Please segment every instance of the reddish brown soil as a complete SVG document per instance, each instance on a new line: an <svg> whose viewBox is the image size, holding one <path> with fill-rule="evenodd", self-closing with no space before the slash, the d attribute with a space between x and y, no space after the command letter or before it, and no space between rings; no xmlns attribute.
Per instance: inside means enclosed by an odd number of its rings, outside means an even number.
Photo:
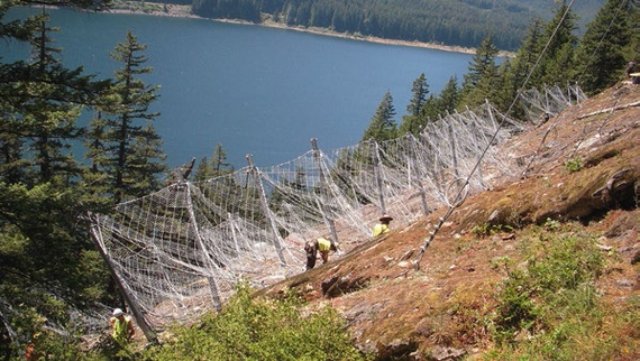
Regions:
<svg viewBox="0 0 640 361"><path fill-rule="evenodd" d="M417 272L411 265L430 230L446 210L440 209L405 229L392 231L382 238L371 241L357 248L344 257L276 285L262 292L274 297L290 288L303 295L312 309L329 303L346 317L351 333L364 350L378 351L379 359L415 359L409 354L447 347L464 351L469 355L480 354L490 345L491 339L479 320L489 314L495 306L494 294L506 274L495 262L505 255L518 261L520 245L534 224L542 224L548 219L582 222L586 230L599 236L604 251L614 254L598 284L604 300L616 308L632 295L640 295L639 267L631 264L634 257L640 258L640 213L634 204L640 188L640 106L633 106L587 117L583 116L607 108L629 105L640 101L640 86L620 85L566 111L539 127L521 134L505 146L517 145L522 156L538 154L527 177L470 197L452 214L426 252ZM505 230L512 226L514 231L504 231L483 237L476 235L481 227ZM582 169L571 173L565 165L567 160L581 158ZM542 138L548 132L545 146L540 146Z"/></svg>

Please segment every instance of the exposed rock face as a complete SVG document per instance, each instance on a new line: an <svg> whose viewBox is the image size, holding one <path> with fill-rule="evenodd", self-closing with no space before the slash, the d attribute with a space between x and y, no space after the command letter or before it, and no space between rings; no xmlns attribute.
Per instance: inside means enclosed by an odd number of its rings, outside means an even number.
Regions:
<svg viewBox="0 0 640 361"><path fill-rule="evenodd" d="M604 237L598 241L603 255L620 255L618 263L610 269L597 286L603 298L613 302L640 295L640 280L633 265L640 262L640 212L637 208L640 192L640 105L594 117L587 114L613 105L637 102L640 98L640 86L616 95L611 91L572 109L539 127L523 133L513 140L525 158L539 147L547 126L558 126L548 139L544 152L533 164L527 178L507 184L498 185L491 190L469 197L452 215L430 245L417 271L410 267L433 226L447 210L439 209L405 230L394 230L384 238L362 246L349 256L275 287L309 288L317 291L307 293L311 306L329 303L347 318L348 326L360 349L376 353L376 360L458 360L486 349L491 343L491 333L483 321L489 319L496 306L495 292L505 276L505 267L522 268L527 261L517 258L523 243L523 228L560 227L567 220L580 221L577 225ZM580 156L582 167L577 170L567 170L566 159ZM472 229L480 224L490 231L486 236L473 234ZM507 267L506 259L516 261Z"/></svg>

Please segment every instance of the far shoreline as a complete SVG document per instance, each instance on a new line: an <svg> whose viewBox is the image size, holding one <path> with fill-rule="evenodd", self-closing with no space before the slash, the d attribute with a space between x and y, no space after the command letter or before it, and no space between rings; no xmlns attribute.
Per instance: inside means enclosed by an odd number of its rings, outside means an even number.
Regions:
<svg viewBox="0 0 640 361"><path fill-rule="evenodd" d="M144 3L145 9L139 7L139 3L135 3L130 1L124 1L115 3L113 8L97 12L112 14L119 14L140 15L159 16L181 18L200 19L223 23L260 26L270 28L295 31L324 36L367 42L384 45L413 47L438 50L442 51L466 54L475 55L477 49L458 46L446 45L424 42L379 38L380 37L358 35L336 32L329 29L323 28L296 26L289 26L285 24L268 19L264 20L259 23L236 19L208 18L199 16L192 13L190 5L185 5L167 4L165 12L162 4L156 3ZM498 55L506 57L513 56L512 52L505 51L501 50Z"/></svg>

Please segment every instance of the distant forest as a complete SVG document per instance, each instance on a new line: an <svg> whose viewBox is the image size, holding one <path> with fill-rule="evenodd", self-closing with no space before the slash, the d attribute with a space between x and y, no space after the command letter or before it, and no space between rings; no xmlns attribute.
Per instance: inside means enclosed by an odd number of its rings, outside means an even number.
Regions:
<svg viewBox="0 0 640 361"><path fill-rule="evenodd" d="M512 50L518 48L529 24L536 17L549 18L557 4L552 0L459 0L455 1L449 0L193 0L192 7L193 13L204 17L214 18L241 19L258 23L268 18L292 26L318 27L365 36L373 36L391 39L440 43L468 47L477 47L486 36L491 35L495 45L501 49ZM586 0L576 3L576 12L583 21L590 20L598 8L603 4L604 0ZM184 3L185 0L168 0L169 2Z"/></svg>

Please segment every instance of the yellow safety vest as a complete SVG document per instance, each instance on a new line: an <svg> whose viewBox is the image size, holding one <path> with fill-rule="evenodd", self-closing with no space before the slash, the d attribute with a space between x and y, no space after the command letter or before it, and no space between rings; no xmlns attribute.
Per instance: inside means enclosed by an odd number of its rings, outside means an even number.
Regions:
<svg viewBox="0 0 640 361"><path fill-rule="evenodd" d="M331 242L328 240L322 237L321 237L317 239L319 251L324 252L330 251L331 247Z"/></svg>
<svg viewBox="0 0 640 361"><path fill-rule="evenodd" d="M122 322L118 317L114 317L113 326L112 336L117 342L122 343L126 342L128 339L128 331L129 323L131 322L131 318L129 316L125 316Z"/></svg>
<svg viewBox="0 0 640 361"><path fill-rule="evenodd" d="M373 235L374 237L389 232L389 229L387 225L385 224L376 224L373 229Z"/></svg>

